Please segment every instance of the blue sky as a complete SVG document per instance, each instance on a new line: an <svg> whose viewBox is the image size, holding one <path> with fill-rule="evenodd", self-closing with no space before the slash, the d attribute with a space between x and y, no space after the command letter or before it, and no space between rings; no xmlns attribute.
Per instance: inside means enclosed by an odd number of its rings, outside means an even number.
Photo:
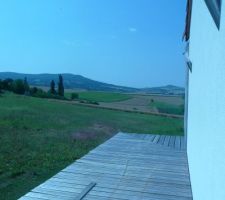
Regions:
<svg viewBox="0 0 225 200"><path fill-rule="evenodd" d="M185 68L183 55L184 47L182 40L182 35L184 27L185 9L186 0L82 0L2 0L0 4L0 71L11 71L27 73L70 73L79 74L97 80L121 85L139 87L147 87L171 84L184 86L184 74Z"/></svg>

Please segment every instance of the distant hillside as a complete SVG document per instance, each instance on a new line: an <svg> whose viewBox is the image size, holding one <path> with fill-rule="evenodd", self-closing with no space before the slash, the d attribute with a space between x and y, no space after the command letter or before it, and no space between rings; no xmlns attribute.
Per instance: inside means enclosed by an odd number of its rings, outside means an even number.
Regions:
<svg viewBox="0 0 225 200"><path fill-rule="evenodd" d="M79 75L67 74L62 74L64 81L64 87L67 89L81 89L97 91L105 91L126 92L134 92L138 91L138 89L127 87L113 85L92 80ZM57 84L58 80L58 74L24 74L8 72L0 72L0 79L12 78L13 79L24 79L24 77L26 77L30 85L39 86L43 86L48 87L50 84L51 80L54 80Z"/></svg>
<svg viewBox="0 0 225 200"><path fill-rule="evenodd" d="M148 93L163 94L184 94L185 90L184 92L184 88L176 86L170 85L166 85L168 86L156 87L150 88L146 88L142 89L143 92Z"/></svg>
<svg viewBox="0 0 225 200"><path fill-rule="evenodd" d="M114 92L141 93L145 93L166 94L181 94L185 93L183 88L170 85L162 87L148 88L141 89L129 87L119 86L111 84L104 83L97 81L92 80L79 75L67 74L62 74L62 75L64 79L64 87L67 89L78 89L94 91L105 91ZM58 74L25 74L9 72L0 72L0 79L12 78L13 79L24 79L24 77L26 77L30 85L36 86L40 86L49 87L51 80L54 80L57 84L58 80Z"/></svg>

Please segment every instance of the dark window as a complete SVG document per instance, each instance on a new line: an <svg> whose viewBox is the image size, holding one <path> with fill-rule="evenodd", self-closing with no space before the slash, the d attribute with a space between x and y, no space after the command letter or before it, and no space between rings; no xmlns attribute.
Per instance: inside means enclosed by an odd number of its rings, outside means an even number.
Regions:
<svg viewBox="0 0 225 200"><path fill-rule="evenodd" d="M221 10L221 8L222 0L205 0L207 6L214 20L216 25L218 28L219 30L220 26Z"/></svg>

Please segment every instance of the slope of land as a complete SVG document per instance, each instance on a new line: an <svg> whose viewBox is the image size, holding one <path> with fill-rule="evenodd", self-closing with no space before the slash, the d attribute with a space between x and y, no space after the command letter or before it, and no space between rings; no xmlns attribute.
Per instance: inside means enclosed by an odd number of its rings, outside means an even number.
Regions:
<svg viewBox="0 0 225 200"><path fill-rule="evenodd" d="M111 84L104 83L92 80L79 75L67 74L62 74L64 81L64 87L67 89L80 89L96 91L104 91L125 92L135 92L139 90L137 89L128 87L118 86ZM24 77L26 77L30 85L39 86L49 87L51 80L54 80L57 84L58 80L58 74L26 74L7 72L0 72L0 79L12 78L13 79L24 79Z"/></svg>
<svg viewBox="0 0 225 200"><path fill-rule="evenodd" d="M15 95L8 93L0 95L0 188L1 200L16 199L47 179L63 168L82 156L120 130L126 132L150 133L163 134L182 135L183 131L183 120L164 117L122 112L119 111L105 110L76 105L66 104L62 102L53 102L49 100Z"/></svg>
<svg viewBox="0 0 225 200"><path fill-rule="evenodd" d="M180 95L184 94L184 88L172 85L168 85L166 86L158 87L146 88L142 89L142 92L145 93L163 94L167 94L170 95L168 94L175 95Z"/></svg>

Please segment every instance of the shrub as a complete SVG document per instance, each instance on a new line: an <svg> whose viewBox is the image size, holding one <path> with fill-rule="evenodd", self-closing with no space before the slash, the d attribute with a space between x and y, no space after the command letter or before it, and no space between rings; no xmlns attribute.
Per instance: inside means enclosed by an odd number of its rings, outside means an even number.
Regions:
<svg viewBox="0 0 225 200"><path fill-rule="evenodd" d="M33 89L34 91L32 96L42 98L48 98L49 94L48 96L48 93L39 88L35 88L35 86Z"/></svg>
<svg viewBox="0 0 225 200"><path fill-rule="evenodd" d="M99 105L99 103L95 101L91 101L89 102L90 104Z"/></svg>
<svg viewBox="0 0 225 200"><path fill-rule="evenodd" d="M66 97L60 96L56 94L55 95L50 93L50 92L51 91L47 92L39 88L34 87L35 88L32 88L30 93L33 97L44 98L53 99L68 100L68 99L64 98Z"/></svg>
<svg viewBox="0 0 225 200"><path fill-rule="evenodd" d="M80 100L79 103L89 104L98 105L99 105L99 103L95 101L85 100Z"/></svg>
<svg viewBox="0 0 225 200"><path fill-rule="evenodd" d="M30 88L30 95L32 96L37 93L38 89L37 87L32 87L34 88Z"/></svg>
<svg viewBox="0 0 225 200"><path fill-rule="evenodd" d="M47 92L43 91L42 89L38 89L37 93L36 94L37 97L46 98L48 96Z"/></svg>
<svg viewBox="0 0 225 200"><path fill-rule="evenodd" d="M78 99L79 99L79 94L77 93L71 93L71 100Z"/></svg>

